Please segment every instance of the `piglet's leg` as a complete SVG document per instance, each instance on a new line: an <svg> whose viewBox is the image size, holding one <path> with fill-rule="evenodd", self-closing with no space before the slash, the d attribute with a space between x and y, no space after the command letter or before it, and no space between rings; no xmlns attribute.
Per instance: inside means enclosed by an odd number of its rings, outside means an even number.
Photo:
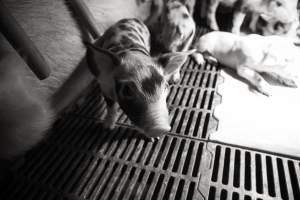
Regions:
<svg viewBox="0 0 300 200"><path fill-rule="evenodd" d="M203 65L205 62L204 58L202 54L198 52L194 52L196 53L191 54L191 56L198 65Z"/></svg>
<svg viewBox="0 0 300 200"><path fill-rule="evenodd" d="M169 81L171 83L178 83L180 80L180 68L176 70L175 70L171 77Z"/></svg>
<svg viewBox="0 0 300 200"><path fill-rule="evenodd" d="M248 81L255 90L262 94L266 96L269 96L269 94L263 89L262 84L265 82L261 75L256 72L253 70L247 67L243 66L238 66L237 69L237 74Z"/></svg>
<svg viewBox="0 0 300 200"><path fill-rule="evenodd" d="M151 6L150 16L145 20L145 24L149 27L151 28L149 29L154 29L158 27L155 27L160 16L163 11L163 0L153 0Z"/></svg>
<svg viewBox="0 0 300 200"><path fill-rule="evenodd" d="M232 33L239 34L240 34L240 32L241 26L245 18L246 14L240 11L235 11L234 14L233 18L233 22Z"/></svg>
<svg viewBox="0 0 300 200"><path fill-rule="evenodd" d="M104 120L104 128L111 130L114 129L116 121L117 121L118 106L117 102L114 101L110 99L106 98L105 99L107 106L107 112L106 116Z"/></svg>
<svg viewBox="0 0 300 200"><path fill-rule="evenodd" d="M216 65L218 64L218 60L210 53L208 51L204 51L203 53L203 57L206 59L209 64Z"/></svg>
<svg viewBox="0 0 300 200"><path fill-rule="evenodd" d="M256 32L256 26L260 15L256 13L253 13L251 17L251 21L250 22L249 27L252 32Z"/></svg>
<svg viewBox="0 0 300 200"><path fill-rule="evenodd" d="M209 5L207 13L207 22L209 27L214 30L217 31L219 30L219 27L216 20L216 14L217 8L219 4L219 1L221 0L209 0Z"/></svg>

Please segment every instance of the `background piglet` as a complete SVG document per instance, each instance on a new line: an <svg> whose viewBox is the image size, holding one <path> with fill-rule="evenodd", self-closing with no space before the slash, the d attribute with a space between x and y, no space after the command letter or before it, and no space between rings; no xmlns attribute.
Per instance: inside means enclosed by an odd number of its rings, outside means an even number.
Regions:
<svg viewBox="0 0 300 200"><path fill-rule="evenodd" d="M247 82L254 89L264 95L269 95L267 82L273 85L278 85L290 87L299 87L299 82L300 72L299 67L300 61L299 57L300 53L299 49L295 46L291 40L278 36L264 36L253 34L242 36L236 35L232 33L215 31L204 35L197 42L195 48L201 52L203 52L205 57L211 60L215 58L217 61L226 67L234 69L238 76Z"/></svg>
<svg viewBox="0 0 300 200"><path fill-rule="evenodd" d="M252 32L256 32L263 35L280 35L292 39L295 43L299 43L299 39L297 33L299 29L299 14L297 8L296 2L295 1L292 5L293 1L292 0L289 5L291 7L290 10L290 21L288 22L283 22L280 20L276 18L264 15L261 15L253 16L251 20L250 27L252 31Z"/></svg>
<svg viewBox="0 0 300 200"><path fill-rule="evenodd" d="M210 28L214 30L219 30L219 25L216 20L217 8L221 5L227 7L231 7L233 10L232 21L232 25L231 32L235 33L239 33L246 16L246 14L257 15L263 14L273 18L282 22L283 23L292 23L291 14L295 11L297 0L245 0L241 1L235 0L209 0L207 7L207 14L206 12L207 23ZM200 10L200 8L197 9Z"/></svg>
<svg viewBox="0 0 300 200"><path fill-rule="evenodd" d="M196 26L193 18L191 14L190 15L191 9L184 3L194 3L194 2L175 0L155 0L153 2L150 15L145 22L149 29L151 33L151 50L152 54L157 55L169 52L185 52L189 50L195 35L196 30ZM180 67L174 71L170 77L170 82L178 82L180 79Z"/></svg>

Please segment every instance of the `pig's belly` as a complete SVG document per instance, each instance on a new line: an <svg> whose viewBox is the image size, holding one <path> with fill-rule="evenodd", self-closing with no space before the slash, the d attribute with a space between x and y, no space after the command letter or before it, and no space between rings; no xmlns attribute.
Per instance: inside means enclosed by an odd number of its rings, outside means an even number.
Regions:
<svg viewBox="0 0 300 200"><path fill-rule="evenodd" d="M245 62L245 56L242 54L238 52L234 51L235 52L229 51L231 52L216 52L215 58L216 57L218 61L219 62L223 65L227 67L233 68L233 69L237 68L237 67Z"/></svg>
<svg viewBox="0 0 300 200"><path fill-rule="evenodd" d="M228 44L227 48L222 47L222 49L217 49L215 53L216 57L219 61L219 62L228 67L235 68L239 66L243 65L247 67L255 69L262 64L261 62L263 61L265 53L264 53L267 48L268 44L267 46L261 37L251 36L252 37L240 38L242 39L236 41L232 46Z"/></svg>

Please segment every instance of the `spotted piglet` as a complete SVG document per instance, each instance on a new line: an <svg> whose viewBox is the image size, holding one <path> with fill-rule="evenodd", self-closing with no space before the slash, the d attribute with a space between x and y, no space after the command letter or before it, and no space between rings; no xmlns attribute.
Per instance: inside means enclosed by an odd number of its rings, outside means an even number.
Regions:
<svg viewBox="0 0 300 200"><path fill-rule="evenodd" d="M169 121L169 117L166 99L168 92L168 86L167 79L168 75L178 68L186 59L190 52L176 52L156 57L151 57L149 53L150 51L150 35L149 31L143 22L137 19L123 19L112 26L93 44L88 45L87 55L88 67L99 83L107 104L107 114L104 123L105 128L113 129L116 121L117 109L118 104L139 131L149 137L158 137L166 133L171 129Z"/></svg>

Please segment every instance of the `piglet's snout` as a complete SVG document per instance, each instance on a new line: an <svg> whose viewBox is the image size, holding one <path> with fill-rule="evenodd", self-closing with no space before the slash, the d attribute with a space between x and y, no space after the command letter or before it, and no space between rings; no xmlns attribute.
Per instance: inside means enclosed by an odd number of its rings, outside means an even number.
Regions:
<svg viewBox="0 0 300 200"><path fill-rule="evenodd" d="M160 99L160 100L155 103L150 104L149 109L149 116L148 116L151 122L151 126L148 126L146 132L147 135L151 137L158 137L165 134L171 130L171 127L169 121L169 115L167 107L166 100L163 98Z"/></svg>
<svg viewBox="0 0 300 200"><path fill-rule="evenodd" d="M147 132L150 137L159 137L165 134L171 130L171 126L169 125L165 125L167 126L162 126L156 127L151 129Z"/></svg>

